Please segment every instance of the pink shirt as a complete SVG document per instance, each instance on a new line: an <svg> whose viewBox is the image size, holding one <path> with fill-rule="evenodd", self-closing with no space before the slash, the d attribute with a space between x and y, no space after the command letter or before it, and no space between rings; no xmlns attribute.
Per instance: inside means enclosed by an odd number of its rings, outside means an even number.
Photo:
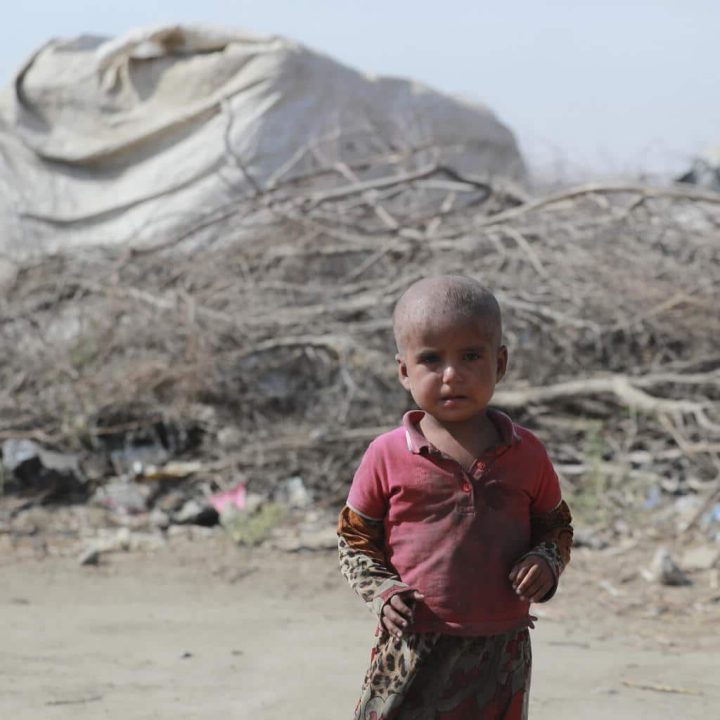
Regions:
<svg viewBox="0 0 720 720"><path fill-rule="evenodd" d="M364 517L384 521L387 560L403 582L422 592L426 600L417 604L412 631L464 635L493 635L527 625L529 604L517 598L508 578L511 568L530 548L530 515L545 513L555 509L562 500L557 476L542 444L530 431L515 424L505 414L490 410L488 414L498 429L502 442L479 457L469 473L456 461L442 454L423 437L417 425L424 412L413 410L404 416L402 426L377 437L369 446L354 477L347 505Z"/></svg>

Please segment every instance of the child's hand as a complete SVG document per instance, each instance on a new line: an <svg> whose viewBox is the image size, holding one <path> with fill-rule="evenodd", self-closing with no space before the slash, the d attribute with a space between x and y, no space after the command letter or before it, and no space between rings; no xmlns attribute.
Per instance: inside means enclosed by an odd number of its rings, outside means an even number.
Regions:
<svg viewBox="0 0 720 720"><path fill-rule="evenodd" d="M511 571L509 577L515 591L523 600L530 602L538 602L551 590L555 582L555 578L549 565L545 559L536 555L530 555L515 565Z"/></svg>
<svg viewBox="0 0 720 720"><path fill-rule="evenodd" d="M384 628L392 635L398 638L402 637L404 631L412 621L413 617L413 607L415 601L424 599L423 595L417 591L411 590L403 593L398 593L392 596L388 602L383 606L380 620Z"/></svg>

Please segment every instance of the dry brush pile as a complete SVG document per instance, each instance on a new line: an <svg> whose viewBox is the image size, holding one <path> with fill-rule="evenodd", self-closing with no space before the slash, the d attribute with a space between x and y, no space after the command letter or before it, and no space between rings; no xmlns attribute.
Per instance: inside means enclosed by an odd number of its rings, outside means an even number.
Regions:
<svg viewBox="0 0 720 720"><path fill-rule="evenodd" d="M547 444L569 491L592 520L614 518L643 502L654 487L665 496L716 492L720 473L720 196L684 189L635 186L587 186L534 200L433 164L408 167L387 159L355 167L334 165L305 178L283 179L241 195L229 188L227 201L189 221L183 234L139 249L100 247L25 261L1 298L0 439L29 437L48 447L75 451L96 468L96 484L113 471L106 460L114 448L160 442L173 457L203 458L203 480L224 488L243 476L254 491L269 495L282 479L299 474L321 504L338 504L346 493L354 466L370 437L397 423L408 402L395 377L390 317L393 304L407 285L423 275L443 272L473 275L496 291L504 311L511 370L496 397L496 404L539 433Z"/></svg>

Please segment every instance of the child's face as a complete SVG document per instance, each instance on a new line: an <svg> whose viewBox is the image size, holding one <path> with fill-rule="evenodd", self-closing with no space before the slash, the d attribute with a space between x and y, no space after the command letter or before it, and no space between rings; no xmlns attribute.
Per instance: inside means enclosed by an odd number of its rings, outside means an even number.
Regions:
<svg viewBox="0 0 720 720"><path fill-rule="evenodd" d="M419 407L442 423L461 423L473 419L485 410L491 399L497 382L504 376L507 365L507 349L499 344L498 333L491 320L476 318L470 319L428 320L405 329L402 353L397 355L400 382L410 393Z"/></svg>

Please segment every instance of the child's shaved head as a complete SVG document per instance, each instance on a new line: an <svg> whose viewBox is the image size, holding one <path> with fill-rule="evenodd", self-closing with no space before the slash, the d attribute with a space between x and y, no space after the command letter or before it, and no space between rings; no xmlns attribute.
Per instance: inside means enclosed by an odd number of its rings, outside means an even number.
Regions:
<svg viewBox="0 0 720 720"><path fill-rule="evenodd" d="M498 346L501 342L502 329L500 308L494 295L485 287L473 279L458 275L443 275L423 279L414 283L405 291L396 304L393 316L393 329L398 352L403 353L407 333L414 327L422 326L430 318L447 321L477 319L481 319L490 323L496 335Z"/></svg>

